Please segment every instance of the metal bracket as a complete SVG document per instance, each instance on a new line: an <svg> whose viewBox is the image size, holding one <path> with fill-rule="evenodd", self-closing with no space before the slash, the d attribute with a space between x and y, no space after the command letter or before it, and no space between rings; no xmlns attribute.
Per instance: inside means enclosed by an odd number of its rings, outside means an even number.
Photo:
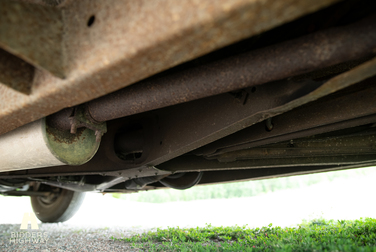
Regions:
<svg viewBox="0 0 376 252"><path fill-rule="evenodd" d="M102 123L94 122L94 121L88 113L84 106L76 106L73 112L73 115L69 117L70 122L71 126L70 132L74 135L77 131L77 128L81 127L85 127L95 131L96 139L97 142L100 142L101 138L107 131L107 127L106 122L100 122Z"/></svg>

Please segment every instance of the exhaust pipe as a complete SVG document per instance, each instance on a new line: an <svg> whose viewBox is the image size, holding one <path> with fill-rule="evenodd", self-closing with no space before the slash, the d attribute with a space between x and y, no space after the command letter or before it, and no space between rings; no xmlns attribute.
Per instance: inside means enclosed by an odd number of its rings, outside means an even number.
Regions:
<svg viewBox="0 0 376 252"><path fill-rule="evenodd" d="M25 125L5 134L0 136L0 172L38 168L65 165L81 165L89 161L95 154L99 147L99 141L96 141L96 136L93 130L86 128L77 129L76 134L72 134L68 131L61 131L47 125L45 117L44 118Z"/></svg>

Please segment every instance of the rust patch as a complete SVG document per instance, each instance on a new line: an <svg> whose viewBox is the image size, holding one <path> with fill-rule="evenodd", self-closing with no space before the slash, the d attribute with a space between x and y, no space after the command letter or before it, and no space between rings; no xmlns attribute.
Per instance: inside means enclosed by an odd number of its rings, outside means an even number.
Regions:
<svg viewBox="0 0 376 252"><path fill-rule="evenodd" d="M29 4L22 2L4 0L0 0L0 47L28 62L33 65L46 70L58 77L62 78L66 76L63 52L63 23L61 10L54 8L41 5Z"/></svg>
<svg viewBox="0 0 376 252"><path fill-rule="evenodd" d="M342 27L329 29L310 34L306 36L267 47L238 55L204 65L156 78L151 78L121 90L92 101L88 103L88 110L93 119L100 122L106 121L194 100L262 84L294 76L335 65L344 62L361 58L371 59L375 55L376 41L376 16L372 16L356 23ZM352 67L366 60L354 63ZM339 71L344 71L341 67Z"/></svg>
<svg viewBox="0 0 376 252"><path fill-rule="evenodd" d="M58 143L72 144L78 141L80 138L85 129L85 128L78 128L76 134L72 134L68 131L63 131L50 127L47 126L46 129L47 134L48 134L51 136L53 136L53 141L57 142Z"/></svg>
<svg viewBox="0 0 376 252"><path fill-rule="evenodd" d="M23 60L1 49L0 50L0 84L3 84L15 90L25 94L31 94L31 85L34 75L35 68L31 65Z"/></svg>
<svg viewBox="0 0 376 252"><path fill-rule="evenodd" d="M218 0L215 5L210 1L182 1L170 0L152 1L148 0L130 1L111 1L91 0L69 1L59 8L15 2L21 9L8 7L13 1L0 0L0 19L5 21L11 17L19 18L12 29L5 28L12 22L0 22L0 37L8 42L1 42L0 46L34 65L49 71L37 69L32 85L32 93L28 97L6 87L0 86L0 134L63 109L94 99L129 85L157 73L225 46L275 27L338 2L338 0L319 0L315 1L297 0ZM91 27L87 26L89 18L94 15L96 20ZM65 75L65 80L58 78L50 73Z"/></svg>

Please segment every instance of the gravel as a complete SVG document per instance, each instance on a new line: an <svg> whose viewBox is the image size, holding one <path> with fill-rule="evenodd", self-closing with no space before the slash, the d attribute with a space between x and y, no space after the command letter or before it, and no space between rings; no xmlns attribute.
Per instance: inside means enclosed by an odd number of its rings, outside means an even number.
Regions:
<svg viewBox="0 0 376 252"><path fill-rule="evenodd" d="M110 228L103 228L91 227L82 229L59 223L57 224L39 224L39 230L20 230L20 225L12 224L6 224L0 225L0 251L12 251L16 252L31 251L53 252L68 251L80 252L97 251L139 251L138 249L134 249L128 244L122 241L110 239L112 236L117 238L128 237L133 234L145 232L147 230L131 228L133 229ZM35 233L36 237L38 232L41 233L42 237L45 235L47 241L46 243L18 243L11 242L12 236L12 232L17 233ZM42 241L38 239L38 242Z"/></svg>

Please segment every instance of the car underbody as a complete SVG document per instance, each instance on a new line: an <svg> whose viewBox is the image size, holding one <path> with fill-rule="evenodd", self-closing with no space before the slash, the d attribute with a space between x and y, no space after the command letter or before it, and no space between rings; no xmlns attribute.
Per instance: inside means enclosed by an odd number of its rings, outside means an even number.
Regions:
<svg viewBox="0 0 376 252"><path fill-rule="evenodd" d="M316 1L290 0L277 1L263 0L176 1L172 0L148 1L62 1L32 0L18 1L0 0L0 194L26 197L52 202L62 190L81 192L91 191L128 193L164 188L185 189L198 185L271 178L372 166L376 164L376 84L376 2L369 0L320 0ZM61 221L56 216L41 221Z"/></svg>

